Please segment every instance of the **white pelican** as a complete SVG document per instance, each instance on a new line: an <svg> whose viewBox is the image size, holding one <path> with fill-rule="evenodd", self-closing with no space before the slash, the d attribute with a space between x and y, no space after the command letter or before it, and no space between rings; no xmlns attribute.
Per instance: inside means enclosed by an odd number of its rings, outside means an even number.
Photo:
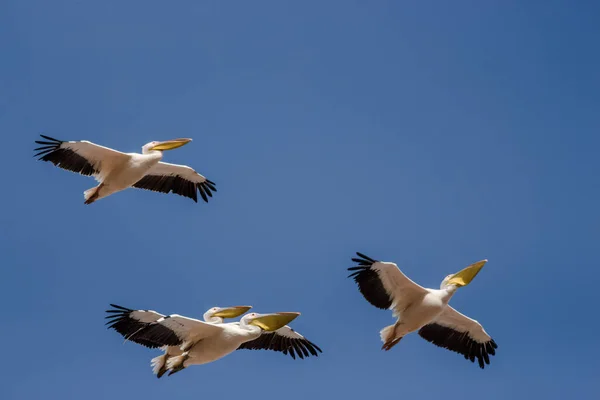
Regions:
<svg viewBox="0 0 600 400"><path fill-rule="evenodd" d="M251 306L235 306L231 307L213 307L206 311L203 316L204 321L213 324L222 324L225 319L235 318L243 314L252 308ZM155 357L151 361L153 371L159 379L167 370L166 363L170 357L183 354L178 346L163 346L160 348L164 351L163 355ZM137 310L135 315L146 323L156 322L165 316L158 313L146 310ZM117 309L116 312L120 313L131 310L110 304ZM115 330L126 328L121 324L118 323L114 326ZM106 318L113 318L113 315L110 315Z"/></svg>
<svg viewBox="0 0 600 400"><path fill-rule="evenodd" d="M209 323L175 314L165 316L151 310L135 310L112 304L113 309L107 311L109 320L107 324L127 339L150 348L162 348L169 345L167 353L152 359L153 371L159 378L168 370L170 375L190 366L213 362L239 349L263 349L283 352L295 358L294 352L302 358L312 355L317 356L322 350L286 325L301 314L294 312L285 312L266 314L251 313L244 316L239 322L227 323ZM233 315L217 312L215 316ZM176 352L170 350L177 346Z"/></svg>
<svg viewBox="0 0 600 400"><path fill-rule="evenodd" d="M178 148L188 143L193 139L175 139L161 142L155 141L148 143L142 147L142 154L134 153L124 153L86 141L62 141L40 134L40 136L48 141L34 141L42 146L35 149L38 153L34 157L41 156L39 160L52 162L57 167L87 176L92 176L98 181L99 185L84 192L84 203L88 204L125 189L132 187L165 193L173 193L190 198L197 202L197 190L204 201L208 202L208 196L212 197L212 191L216 191L215 183L211 181L187 166L161 162L163 151Z"/></svg>
<svg viewBox="0 0 600 400"><path fill-rule="evenodd" d="M389 350L401 340L403 336L415 331L424 339L438 346L458 353L473 362L476 358L481 368L490 363L489 356L494 355L497 345L478 322L456 311L448 303L458 288L468 285L485 264L487 260L477 262L454 274L447 276L442 282L439 290L425 288L414 282L403 274L395 263L378 261L357 252L358 258L351 258L360 265L348 268L352 272L348 277L353 277L365 299L379 309L390 309L397 320L395 324L384 328L379 332L383 344L382 349Z"/></svg>

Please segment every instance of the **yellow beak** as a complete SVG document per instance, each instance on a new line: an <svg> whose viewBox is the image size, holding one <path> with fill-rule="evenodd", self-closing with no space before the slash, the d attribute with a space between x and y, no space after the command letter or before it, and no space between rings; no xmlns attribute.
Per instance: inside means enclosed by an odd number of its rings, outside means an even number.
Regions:
<svg viewBox="0 0 600 400"><path fill-rule="evenodd" d="M301 314L297 312L279 312L281 313L264 314L251 320L249 324L255 325L259 327L265 331L274 331L286 325L292 321Z"/></svg>
<svg viewBox="0 0 600 400"><path fill-rule="evenodd" d="M178 148L192 141L192 139L186 138L179 138L181 139L176 139L160 142L151 148L150 150L158 150L162 151L166 150L170 150Z"/></svg>
<svg viewBox="0 0 600 400"><path fill-rule="evenodd" d="M449 279L448 284L457 285L455 286L462 287L468 285L480 271L488 260L486 259L477 262L465 268L459 272L455 274Z"/></svg>
<svg viewBox="0 0 600 400"><path fill-rule="evenodd" d="M229 307L220 309L220 310L213 314L213 316L217 317L226 318L235 318L245 313L253 307L251 306L236 306L232 307Z"/></svg>

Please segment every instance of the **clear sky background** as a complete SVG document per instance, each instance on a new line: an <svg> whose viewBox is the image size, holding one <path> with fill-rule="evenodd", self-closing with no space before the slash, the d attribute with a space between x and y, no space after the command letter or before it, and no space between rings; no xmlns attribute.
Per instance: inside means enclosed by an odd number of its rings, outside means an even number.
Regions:
<svg viewBox="0 0 600 400"><path fill-rule="evenodd" d="M0 246L3 360L0 364L0 395L3 399L212 398L402 398L527 399L529 390L547 399L595 398L599 373L598 280L600 137L600 4L590 1L227 1L8 1L0 2L0 126L3 180L0 202ZM301 311L292 326L324 349L322 356L298 361L274 352L237 351L223 359L157 380L150 369L150 359L160 353L123 340L104 326L104 311L110 303L199 317L210 307L249 304L258 312ZM355 251L398 264L408 276L425 286L437 288L445 276L485 257L490 261L469 287L459 291L450 304L481 322L500 347L485 370L412 334L389 352L380 351L379 329L393 322L390 312L378 310L363 300L346 270ZM165 154L165 161L190 165L216 183L218 191L207 205L181 197L130 189L85 207L82 193L96 182L31 158L39 132L65 140L86 140L129 152L151 141L192 136L193 143Z"/></svg>

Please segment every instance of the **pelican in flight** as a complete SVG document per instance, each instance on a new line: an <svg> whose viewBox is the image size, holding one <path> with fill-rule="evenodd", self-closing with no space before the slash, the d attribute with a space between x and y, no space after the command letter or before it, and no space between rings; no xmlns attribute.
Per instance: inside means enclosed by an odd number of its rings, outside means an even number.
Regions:
<svg viewBox="0 0 600 400"><path fill-rule="evenodd" d="M209 180L188 166L165 163L161 161L163 151L175 149L189 143L192 139L175 139L161 142L155 141L148 143L142 147L142 154L134 153L125 153L92 143L88 141L62 141L44 135L40 135L45 141L34 141L42 146L35 149L38 153L34 157L42 156L38 160L51 162L57 167L87 176L93 176L100 184L84 192L84 203L89 204L115 193L131 187L166 193L173 193L190 198L197 203L197 191L204 201L208 203L208 197L212 197L212 191L216 192L215 183Z"/></svg>
<svg viewBox="0 0 600 400"><path fill-rule="evenodd" d="M222 324L226 318L227 319L235 318L245 313L253 307L250 306L235 306L231 307L213 307L206 311L203 316L204 321L213 324ZM155 357L151 361L154 373L159 378L167 371L166 367L166 363L170 357L180 355L183 353L178 346L163 346L160 348L164 351L163 355ZM145 310L137 310L138 314L146 323L155 322L164 316L163 315ZM127 309L114 305L110 305L116 308L121 312ZM110 315L107 317L110 318L114 316ZM117 329L121 327L117 326L114 328Z"/></svg>
<svg viewBox="0 0 600 400"><path fill-rule="evenodd" d="M166 353L152 359L153 371L159 379L167 370L171 375L192 365L206 364L217 360L239 349L260 349L277 351L293 357L297 355L301 358L317 355L322 350L287 325L301 314L296 312L282 312L265 314L251 313L244 315L239 322L225 323L214 323L202 321L175 314L166 316L151 310L135 310L112 304L113 309L107 310L108 325L128 340L150 348L167 348ZM241 316L241 309L233 307L212 312L212 317L228 318L236 313Z"/></svg>
<svg viewBox="0 0 600 400"><path fill-rule="evenodd" d="M407 334L417 331L421 337L437 346L459 353L472 362L477 358L480 369L491 362L489 357L494 355L498 346L478 322L458 312L448 304L457 289L468 285L484 266L487 260L479 261L454 274L448 275L442 282L439 290L424 288L405 276L395 263L379 261L357 252L358 258L351 259L359 265L347 269L353 272L348 276L353 278L364 298L375 307L382 309L390 309L397 320L395 324L383 328L379 333L383 344L382 349L388 351L400 341Z"/></svg>

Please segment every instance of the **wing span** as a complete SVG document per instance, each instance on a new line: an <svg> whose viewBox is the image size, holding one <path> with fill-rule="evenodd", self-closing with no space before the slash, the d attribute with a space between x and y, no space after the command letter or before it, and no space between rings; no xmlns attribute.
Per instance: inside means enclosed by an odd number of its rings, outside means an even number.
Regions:
<svg viewBox="0 0 600 400"><path fill-rule="evenodd" d="M498 347L496 343L487 333L478 322L458 312L450 306L446 306L445 310L431 323L422 327L418 333L424 339L440 347L459 353L472 362L477 358L479 366L483 369L485 364L490 364L489 357L495 355L495 351Z"/></svg>
<svg viewBox="0 0 600 400"><path fill-rule="evenodd" d="M212 191L216 192L215 183L209 180L188 166L160 162L152 167L145 176L133 185L134 187L163 193L172 193L187 197L197 202L197 190L205 202L208 202L208 197L212 197Z"/></svg>
<svg viewBox="0 0 600 400"><path fill-rule="evenodd" d="M311 355L318 356L318 352L323 352L317 345L308 340L303 336L296 332L290 326L285 326L273 332L264 332L256 339L241 344L238 349L260 350L259 349L281 352L286 355L288 354L295 360L296 354L302 359Z"/></svg>

